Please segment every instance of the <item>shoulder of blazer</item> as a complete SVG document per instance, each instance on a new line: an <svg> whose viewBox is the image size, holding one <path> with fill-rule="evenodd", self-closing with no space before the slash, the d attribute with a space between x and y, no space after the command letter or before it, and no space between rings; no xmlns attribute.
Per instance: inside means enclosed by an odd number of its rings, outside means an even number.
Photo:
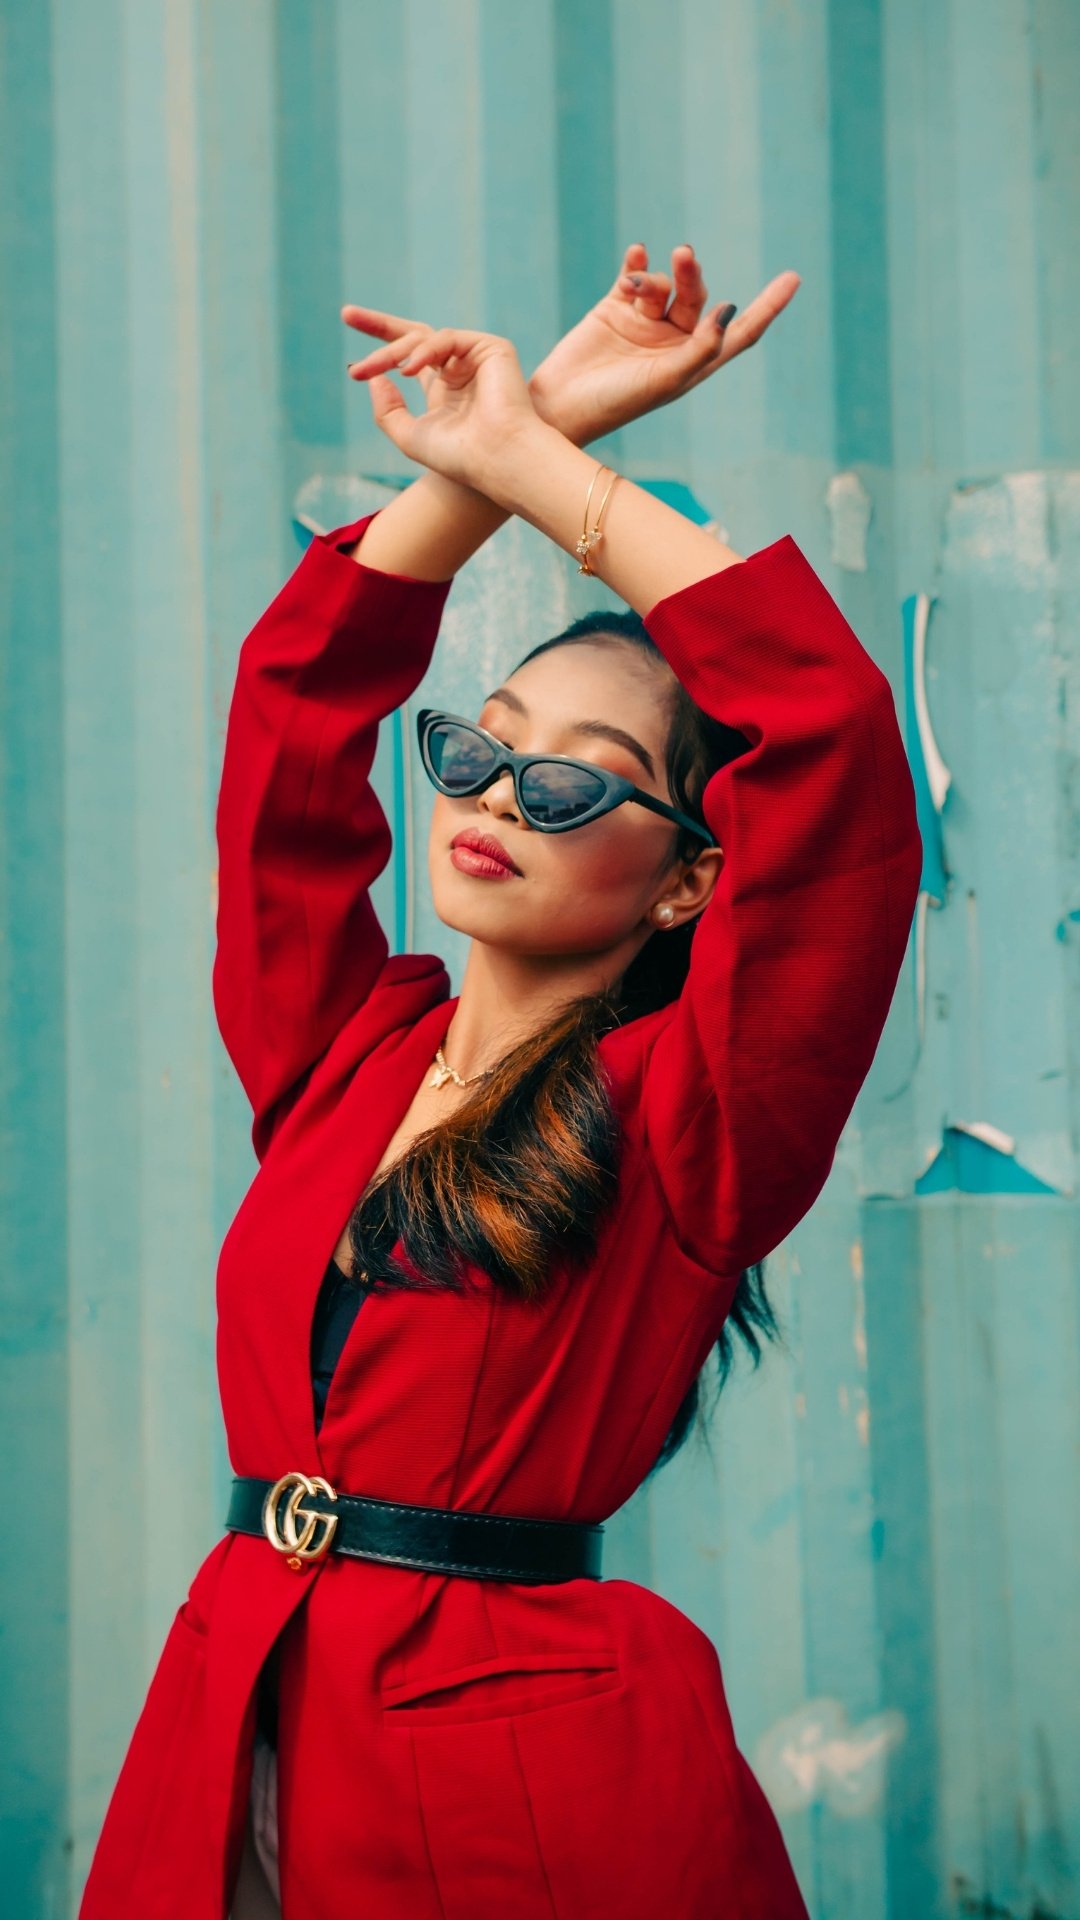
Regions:
<svg viewBox="0 0 1080 1920"><path fill-rule="evenodd" d="M324 1063L332 1072L335 1064L344 1059L353 1066L392 1032L403 1026L411 1026L434 1006L449 997L450 977L444 962L436 954L406 953L387 956L366 999L341 1029L323 1057Z"/></svg>
<svg viewBox="0 0 1080 1920"><path fill-rule="evenodd" d="M445 964L438 955L423 953L403 953L388 956L376 981L376 990L383 985L391 986L411 980L444 974L449 978Z"/></svg>
<svg viewBox="0 0 1080 1920"><path fill-rule="evenodd" d="M307 1124L328 1097L332 1101L360 1064L397 1030L410 1027L433 1007L449 997L450 977L444 962L437 955L408 953L388 956L363 1002L334 1036L333 1040L261 1126L257 1126L253 1136L258 1159L263 1162L271 1146Z"/></svg>

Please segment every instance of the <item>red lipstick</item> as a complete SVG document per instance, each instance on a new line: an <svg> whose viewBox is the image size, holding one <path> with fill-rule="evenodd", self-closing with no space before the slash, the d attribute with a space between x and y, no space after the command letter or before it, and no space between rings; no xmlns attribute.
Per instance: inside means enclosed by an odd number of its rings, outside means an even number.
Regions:
<svg viewBox="0 0 1080 1920"><path fill-rule="evenodd" d="M465 829L454 836L451 845L451 860L459 870L481 877L503 877L520 876L520 872L504 847L494 836L474 829Z"/></svg>

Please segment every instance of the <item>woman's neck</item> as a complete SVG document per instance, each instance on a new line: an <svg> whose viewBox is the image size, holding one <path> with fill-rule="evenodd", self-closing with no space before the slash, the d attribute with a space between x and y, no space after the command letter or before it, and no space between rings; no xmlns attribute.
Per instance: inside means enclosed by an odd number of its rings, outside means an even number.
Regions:
<svg viewBox="0 0 1080 1920"><path fill-rule="evenodd" d="M513 1046L542 1028L567 1001L612 985L612 954L531 957L508 953L474 939L470 946L457 1005L442 1043L445 1059L468 1080L496 1064Z"/></svg>

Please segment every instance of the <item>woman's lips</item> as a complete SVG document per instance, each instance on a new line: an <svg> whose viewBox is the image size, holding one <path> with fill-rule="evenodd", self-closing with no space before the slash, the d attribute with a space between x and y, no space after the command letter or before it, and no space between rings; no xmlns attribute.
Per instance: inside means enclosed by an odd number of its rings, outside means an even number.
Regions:
<svg viewBox="0 0 1080 1920"><path fill-rule="evenodd" d="M478 877L505 878L519 877L511 867L487 855L479 853L472 847L463 844L452 848L450 852L451 862L460 870Z"/></svg>

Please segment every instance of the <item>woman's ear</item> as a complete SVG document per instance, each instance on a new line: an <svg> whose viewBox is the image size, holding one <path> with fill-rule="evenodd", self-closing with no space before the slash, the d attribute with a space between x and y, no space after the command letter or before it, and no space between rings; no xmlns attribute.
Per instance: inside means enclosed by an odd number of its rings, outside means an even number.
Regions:
<svg viewBox="0 0 1080 1920"><path fill-rule="evenodd" d="M710 847L702 850L689 867L665 889L661 899L653 908L653 917L661 927L674 927L702 912L710 901L724 863L723 849L719 847ZM672 918L659 918L661 908L670 906L673 910Z"/></svg>

